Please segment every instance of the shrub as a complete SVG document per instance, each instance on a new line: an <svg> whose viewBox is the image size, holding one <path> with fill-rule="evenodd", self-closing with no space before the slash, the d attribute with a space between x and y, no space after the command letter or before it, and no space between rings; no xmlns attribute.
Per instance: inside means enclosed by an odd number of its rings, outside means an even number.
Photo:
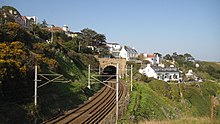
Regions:
<svg viewBox="0 0 220 124"><path fill-rule="evenodd" d="M151 88L156 92L160 94L169 98L171 98L171 94L170 89L171 91L169 84L166 82L159 80L154 80L149 83L150 88Z"/></svg>

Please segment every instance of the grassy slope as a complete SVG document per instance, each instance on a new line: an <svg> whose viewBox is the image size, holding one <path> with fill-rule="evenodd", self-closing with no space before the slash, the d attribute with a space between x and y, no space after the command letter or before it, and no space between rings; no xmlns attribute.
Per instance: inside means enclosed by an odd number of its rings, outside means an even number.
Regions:
<svg viewBox="0 0 220 124"><path fill-rule="evenodd" d="M200 67L196 70L196 72L198 75L199 76L203 78L203 79L215 81L220 81L220 77L219 79L217 79L211 75L207 72L209 69L209 67L213 67L215 69L212 71L217 71L213 73L220 73L220 63L214 62L209 62L201 61L203 62L199 62Z"/></svg>
<svg viewBox="0 0 220 124"><path fill-rule="evenodd" d="M191 122L200 123L199 118L203 117L207 118L210 114L209 110L210 110L210 95L216 95L217 91L220 90L220 86L216 83L208 82L203 83L199 85L194 83L186 85L180 85L180 89L177 84L166 84L165 82L156 80L149 83L150 84L140 82L136 82L134 86L134 90L131 96L131 101L128 107L127 113L124 116L120 121L120 123L131 123L148 120L157 120L154 122L174 123L178 123ZM219 117L220 118L220 108L218 105L217 110L216 117L220 123ZM180 94L180 90L183 93L182 98L181 98ZM201 118L201 123L210 122L208 121L203 122ZM158 121L162 119L164 121Z"/></svg>
<svg viewBox="0 0 220 124"><path fill-rule="evenodd" d="M38 90L38 108L36 112L34 108L33 102L29 102L28 104L24 105L19 104L15 103L6 103L0 106L0 123L33 123L35 117L37 117L39 123L55 116L61 114L65 111L75 108L86 100L96 92L100 87L99 83L92 86L92 90L90 90L86 87L87 85L87 68L88 64L93 64L98 63L92 55L76 53L78 58L70 59L67 55L60 52L55 57L58 62L60 67L56 73L62 74L67 81L71 80L71 83L50 83L44 86Z"/></svg>
<svg viewBox="0 0 220 124"><path fill-rule="evenodd" d="M85 54L81 53L71 52L72 57L67 53L71 50L67 50L62 44L63 42L59 43L54 41L54 44L50 44L48 49L49 49L55 53L53 55L49 52L42 53L47 57L57 54L51 58L55 58L58 63L59 67L56 72L63 75L65 80L70 81L71 79L71 83L51 83L44 86L38 89L38 107L36 111L33 104L33 87L29 86L28 88L30 92L24 92L28 94L26 98L22 99L15 97L15 101L14 99L10 101L10 99L3 96L1 92L2 85L0 82L0 123L33 123L35 115L38 119L40 121L48 119L65 111L76 107L91 96L100 88L99 84L95 84L92 86L92 90L90 90L86 87L87 85L87 70L88 64L95 66L99 64L92 55ZM26 32L25 30L20 30L23 32L16 34L25 44L25 48L27 48L30 53L35 54L35 51L33 47L35 43L45 43L44 39L37 38L31 34ZM33 73L29 75L30 79L28 83L34 84L32 77ZM49 68L45 69L45 67L42 73L52 72ZM2 100L1 98L7 99L7 101ZM16 89L18 94L19 94L19 89ZM27 34L27 36L23 36L23 34ZM46 81L44 81L37 83L42 83ZM39 49L44 49L43 47ZM27 59L32 59L31 57ZM26 87L22 88L25 89Z"/></svg>
<svg viewBox="0 0 220 124"><path fill-rule="evenodd" d="M98 90L100 86L99 84L95 84L90 91L87 87L87 64L94 63L92 64L97 63L92 55L82 54L78 54L78 58L74 60L68 57L63 54L60 54L56 56L56 58L59 63L61 68L57 71L61 74L63 74L66 80L72 80L72 82L70 83L52 83L47 86L46 86L39 90L39 116L40 120L46 120L52 117L60 114L67 110L75 108L79 105L81 104L91 96ZM89 62L87 61L90 60Z"/></svg>

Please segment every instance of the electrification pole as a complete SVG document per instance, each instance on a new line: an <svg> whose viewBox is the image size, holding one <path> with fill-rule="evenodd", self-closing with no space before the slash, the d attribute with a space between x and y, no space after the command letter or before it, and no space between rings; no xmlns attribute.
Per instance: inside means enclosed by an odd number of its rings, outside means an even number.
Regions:
<svg viewBox="0 0 220 124"><path fill-rule="evenodd" d="M125 68L126 72L125 74L126 84L127 82L127 63L126 65L126 70Z"/></svg>
<svg viewBox="0 0 220 124"><path fill-rule="evenodd" d="M91 88L90 83L90 64L88 67L88 88L90 89Z"/></svg>
<svg viewBox="0 0 220 124"><path fill-rule="evenodd" d="M51 43L52 43L54 38L53 37L54 33L53 35L53 24L51 27Z"/></svg>
<svg viewBox="0 0 220 124"><path fill-rule="evenodd" d="M35 78L34 83L35 81L34 90L34 104L36 108L37 104L37 66L35 66Z"/></svg>
<svg viewBox="0 0 220 124"><path fill-rule="evenodd" d="M79 40L78 48L78 52L80 52L80 42Z"/></svg>
<svg viewBox="0 0 220 124"><path fill-rule="evenodd" d="M118 72L119 70L119 65L117 62L116 69L116 124L117 124L118 116L118 88L119 76Z"/></svg>
<svg viewBox="0 0 220 124"><path fill-rule="evenodd" d="M131 65L131 92L133 88L133 86L132 81L133 83L133 78L132 80L133 76L132 77L133 73L133 65Z"/></svg>
<svg viewBox="0 0 220 124"><path fill-rule="evenodd" d="M99 75L101 75L101 66L99 64Z"/></svg>
<svg viewBox="0 0 220 124"><path fill-rule="evenodd" d="M37 89L42 87L43 86L48 84L52 82L68 82L70 81L57 80L62 77L63 77L63 75L57 74L38 74L37 68L37 64L35 67L34 83L34 104L36 109L37 105L37 96L38 98L37 93ZM48 81L44 83L39 85L39 87L37 83L39 81L42 81L37 79L38 77L37 78L38 75L42 78L46 79ZM52 79L51 79L45 76L58 76L56 77Z"/></svg>

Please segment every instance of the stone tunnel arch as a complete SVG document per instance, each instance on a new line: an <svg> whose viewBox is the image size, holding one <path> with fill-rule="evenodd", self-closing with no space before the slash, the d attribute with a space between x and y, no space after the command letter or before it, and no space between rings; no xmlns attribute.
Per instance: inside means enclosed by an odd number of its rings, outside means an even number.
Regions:
<svg viewBox="0 0 220 124"><path fill-rule="evenodd" d="M98 58L99 63L101 68L101 70L103 70L107 67L110 66L114 66L116 69L116 63L120 64L119 65L119 77L124 77L125 72L126 60L127 59L117 58Z"/></svg>
<svg viewBox="0 0 220 124"><path fill-rule="evenodd" d="M107 66L106 66L103 71L104 74L111 75L116 75L116 67L111 65Z"/></svg>

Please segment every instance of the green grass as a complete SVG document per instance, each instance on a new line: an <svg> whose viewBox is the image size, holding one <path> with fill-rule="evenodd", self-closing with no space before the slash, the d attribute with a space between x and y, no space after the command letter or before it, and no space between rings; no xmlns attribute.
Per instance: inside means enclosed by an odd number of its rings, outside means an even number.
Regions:
<svg viewBox="0 0 220 124"><path fill-rule="evenodd" d="M83 66L83 63L76 62L72 60L68 57L63 54L58 54L56 57L57 62L58 60L59 66L58 72L64 75L64 77L68 78L66 79L71 79L72 81L76 80L80 80L85 79L86 75L86 68L81 67Z"/></svg>
<svg viewBox="0 0 220 124"><path fill-rule="evenodd" d="M211 80L219 82L220 80L220 64L216 62L208 62L202 61L204 62L199 62L199 66L200 64L199 68L198 68L195 70L198 75L199 76L204 79L209 80Z"/></svg>
<svg viewBox="0 0 220 124"><path fill-rule="evenodd" d="M166 82L154 80L149 83L137 82L134 83L134 90L131 95L131 100L126 113L118 123L137 123L141 121L150 121L176 123L184 123L184 121L191 121L199 124L198 118L209 117L210 113L210 96L215 95L215 97L220 89L218 83L206 82L202 83L198 84L199 83L181 84L173 83L167 84ZM220 116L220 106L216 106L216 119L219 120ZM202 123L208 122L210 121L202 121ZM182 92L182 96L180 95Z"/></svg>
<svg viewBox="0 0 220 124"><path fill-rule="evenodd" d="M137 122L144 119L150 120L155 119L161 120L166 119L172 119L177 117L178 115L177 110L175 110L175 105L166 97L156 92L150 88L149 84L139 82L135 82L137 83L134 83L134 90L132 93L131 98L131 102L128 107L128 111L126 115L124 116L120 122L121 123L128 123L130 122L128 118L132 118L133 120L131 121L136 122Z"/></svg>
<svg viewBox="0 0 220 124"><path fill-rule="evenodd" d="M182 117L182 118L175 120L171 120L155 121L142 121L138 123L141 124L147 124L145 123L150 124L219 124L220 122L220 120L218 119L211 122L210 118L208 117Z"/></svg>
<svg viewBox="0 0 220 124"><path fill-rule="evenodd" d="M56 57L57 60L60 65L58 72L64 76L66 80L72 79L70 80L73 80L69 83L52 83L46 86L39 89L39 103L38 112L39 120L43 120L44 121L52 117L60 114L66 111L77 107L85 101L100 89L101 85L99 84L93 84L91 89L90 91L87 87L87 68L88 64L92 63L93 65L95 64L93 56L86 55L80 54L76 54L77 58L70 58L64 54L63 53L59 53ZM83 61L88 61L86 60L90 58L92 60L86 63Z"/></svg>

